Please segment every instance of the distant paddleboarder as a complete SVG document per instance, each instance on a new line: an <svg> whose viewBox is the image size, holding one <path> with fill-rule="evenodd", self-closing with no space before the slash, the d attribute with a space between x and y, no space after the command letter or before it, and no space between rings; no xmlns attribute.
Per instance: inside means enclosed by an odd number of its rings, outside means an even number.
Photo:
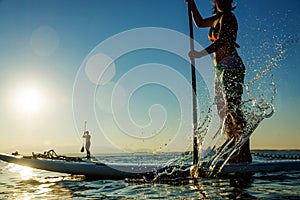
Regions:
<svg viewBox="0 0 300 200"><path fill-rule="evenodd" d="M245 71L245 67L240 57L237 52L238 44L236 43L238 24L235 15L231 12L237 7L232 5L233 0L213 0L213 10L214 15L208 18L203 19L198 10L194 1L192 0L184 0L191 3L191 12L195 23L197 27L202 28L210 27L208 38L213 43L203 50L199 51L192 50L188 55L192 58L200 58L209 54L214 53L215 73L215 101L220 119L226 123L224 123L227 137L230 138L235 137L236 139L243 129L245 124L242 113L240 108L241 104ZM249 139L240 149L238 153L231 158L228 162L251 162L252 160L249 144Z"/></svg>
<svg viewBox="0 0 300 200"><path fill-rule="evenodd" d="M85 144L85 148L87 153L87 158L90 159L91 158L90 153L91 138L91 134L90 136L89 131L85 131L83 135L83 139L84 137L86 142Z"/></svg>

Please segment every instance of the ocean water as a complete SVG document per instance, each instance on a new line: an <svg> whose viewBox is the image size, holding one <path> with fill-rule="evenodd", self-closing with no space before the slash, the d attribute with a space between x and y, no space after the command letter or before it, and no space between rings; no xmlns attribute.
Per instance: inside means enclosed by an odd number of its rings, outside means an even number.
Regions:
<svg viewBox="0 0 300 200"><path fill-rule="evenodd" d="M33 199L113 199L300 199L300 171L281 172L271 173L257 173L248 177L200 178L196 180L172 180L156 182L143 182L123 180L88 180L81 176L73 176L65 174L49 172L20 166L0 161L0 199L22 199L26 200ZM154 155L147 154L117 155L106 155L96 156L97 160L105 162L163 163L167 162L171 158L180 156L182 154L169 154ZM281 155L285 157L288 155L295 155L300 156L300 151L253 151L269 155ZM275 158L263 158L254 156L254 160L267 160Z"/></svg>

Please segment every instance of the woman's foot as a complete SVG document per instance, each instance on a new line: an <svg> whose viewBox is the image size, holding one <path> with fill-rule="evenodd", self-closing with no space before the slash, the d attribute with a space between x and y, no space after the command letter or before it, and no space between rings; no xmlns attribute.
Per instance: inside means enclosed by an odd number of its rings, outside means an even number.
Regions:
<svg viewBox="0 0 300 200"><path fill-rule="evenodd" d="M228 163L237 163L252 162L252 156L251 156L249 140L247 140L245 144L240 148L238 152L231 157L228 161Z"/></svg>

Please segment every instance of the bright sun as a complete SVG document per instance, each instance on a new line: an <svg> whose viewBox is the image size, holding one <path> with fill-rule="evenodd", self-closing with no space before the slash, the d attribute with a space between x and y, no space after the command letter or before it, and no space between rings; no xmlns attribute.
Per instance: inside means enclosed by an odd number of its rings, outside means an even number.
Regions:
<svg viewBox="0 0 300 200"><path fill-rule="evenodd" d="M21 90L16 99L16 103L17 105L20 110L21 111L27 114L32 114L38 112L41 108L43 103L43 99L41 93L37 90L33 88L28 88Z"/></svg>

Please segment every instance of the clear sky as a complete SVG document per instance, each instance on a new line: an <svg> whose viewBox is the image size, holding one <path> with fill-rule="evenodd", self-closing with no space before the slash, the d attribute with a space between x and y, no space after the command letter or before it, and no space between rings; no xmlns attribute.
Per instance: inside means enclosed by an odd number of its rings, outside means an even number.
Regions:
<svg viewBox="0 0 300 200"><path fill-rule="evenodd" d="M187 56L188 48L188 33L187 6L183 0L71 0L22 0L0 0L0 60L0 107L1 141L0 152L27 152L54 149L61 153L78 153L82 144L82 136L85 120L92 135L92 152L139 151L148 149L152 151L163 150L185 150L191 142L191 116L190 67ZM282 55L276 66L272 65L272 71L259 80L259 84L252 89L265 94L266 98L271 98L269 90L269 76L273 74L277 89L274 103L276 111L272 117L263 121L251 137L251 148L256 149L300 149L299 103L300 99L299 37L300 33L300 1L296 0L283 1L279 0L239 0L235 11L239 24L238 42L242 48L238 50L246 65L247 69L246 81L250 81L268 66L272 59ZM203 17L210 17L212 4L210 0L195 0ZM210 44L207 38L208 29L198 29L194 28L196 41L204 47ZM202 76L201 68L212 70L211 56L196 62ZM205 95L200 95L200 108ZM205 87L198 86L205 94Z"/></svg>

